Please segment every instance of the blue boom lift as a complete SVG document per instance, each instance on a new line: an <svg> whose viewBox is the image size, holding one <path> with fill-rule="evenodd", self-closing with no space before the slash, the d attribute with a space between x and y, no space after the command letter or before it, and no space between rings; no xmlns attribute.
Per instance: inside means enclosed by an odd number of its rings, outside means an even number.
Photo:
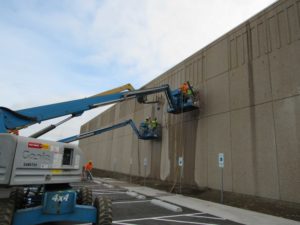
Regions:
<svg viewBox="0 0 300 225"><path fill-rule="evenodd" d="M101 134L105 132L112 131L110 130L116 129L129 125L131 126L138 139L145 140L154 140L160 138L159 131L160 130L159 126L154 130L144 129L144 126L142 122L139 130L138 128L137 128L133 120L129 119L120 123L110 126L86 132L66 138L59 140L58 141L58 142L69 143L79 140L87 138L93 136Z"/></svg>
<svg viewBox="0 0 300 225"><path fill-rule="evenodd" d="M183 99L180 90L171 91L168 85L152 88L126 91L112 94L107 94L71 101L14 111L5 107L0 107L0 193L6 192L8 197L5 201L0 199L0 225L30 225L56 221L66 221L86 223L92 223L98 225L107 225L112 224L112 212L110 199L97 196L93 203L91 190L85 187L74 191L69 183L81 181L81 169L85 160L82 152L79 147L67 143L73 140L82 138L86 135L95 135L106 130L101 130L57 142L37 139L42 135L52 130L58 126L74 117L80 116L86 111L101 106L135 98L141 103L147 103L146 96L164 91L169 105L168 112L176 114L197 109L192 95ZM57 124L48 127L28 137L16 136L8 131L22 129L37 123L67 115L71 115ZM122 123L114 126L118 127L130 124L140 138L148 139L141 135L131 120Z"/></svg>

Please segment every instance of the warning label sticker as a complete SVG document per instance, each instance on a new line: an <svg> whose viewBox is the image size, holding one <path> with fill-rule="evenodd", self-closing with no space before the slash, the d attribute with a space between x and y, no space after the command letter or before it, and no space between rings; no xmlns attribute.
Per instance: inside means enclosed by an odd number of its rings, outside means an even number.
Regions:
<svg viewBox="0 0 300 225"><path fill-rule="evenodd" d="M37 149L45 150L49 150L50 145L48 144L39 143L35 142L28 142L28 148Z"/></svg>

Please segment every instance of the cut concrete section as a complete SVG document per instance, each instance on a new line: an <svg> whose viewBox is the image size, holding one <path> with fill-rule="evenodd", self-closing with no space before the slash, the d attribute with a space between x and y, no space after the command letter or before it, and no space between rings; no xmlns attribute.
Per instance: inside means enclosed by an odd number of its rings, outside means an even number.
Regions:
<svg viewBox="0 0 300 225"><path fill-rule="evenodd" d="M273 100L272 99L271 79L269 71L270 65L269 59L267 55L263 56L261 56L261 57L252 61L253 78L253 82L252 86L253 90L253 99L255 104L259 104Z"/></svg>
<svg viewBox="0 0 300 225"><path fill-rule="evenodd" d="M230 108L232 109L236 109L246 107L250 105L250 96L249 81L250 81L249 77L252 77L252 74L249 74L249 68L247 64L243 66L237 67L237 68L231 71L229 75L230 85L229 84L230 90Z"/></svg>
<svg viewBox="0 0 300 225"><path fill-rule="evenodd" d="M230 117L229 113L224 113L208 118L208 150L207 148L208 156L208 170L210 174L208 177L208 186L214 189L220 188L220 183L221 171L218 165L218 153L224 153L225 162L224 169L224 190L228 191L232 191L232 181L231 154L230 131Z"/></svg>
<svg viewBox="0 0 300 225"><path fill-rule="evenodd" d="M169 149L169 135L168 128L164 129L162 129L162 138L163 136L162 143L161 159L160 172L160 179L163 180L164 180L169 176L170 172L170 166Z"/></svg>
<svg viewBox="0 0 300 225"><path fill-rule="evenodd" d="M291 45L285 47L280 49L280 51L274 51L270 56L270 68L272 80L272 84L273 96L274 99L279 99L295 95L300 94L300 75L299 77L300 66L299 62L300 56L300 43L299 41Z"/></svg>
<svg viewBox="0 0 300 225"><path fill-rule="evenodd" d="M232 146L233 176L233 191L236 192L267 197L277 199L279 198L279 191L277 167L276 165L277 161L275 140L274 123L271 102L257 106L238 110L231 113L231 124Z"/></svg>
<svg viewBox="0 0 300 225"><path fill-rule="evenodd" d="M206 72L205 70L206 75L206 79L207 79L225 72L228 70L228 59L227 61L228 54L228 50L227 39L223 38L225 39L221 40L217 43L208 49L205 55L206 57Z"/></svg>
<svg viewBox="0 0 300 225"><path fill-rule="evenodd" d="M229 111L229 90L228 92L229 86L228 74L227 72L223 74L213 78L207 81L205 86L206 88L206 96L205 103L206 101L205 110L205 114L210 115Z"/></svg>
<svg viewBox="0 0 300 225"><path fill-rule="evenodd" d="M197 185L201 187L205 187L208 186L208 134L208 127L207 129L208 123L208 118L206 118L198 120L198 124L197 131L200 136L196 141L195 165L195 178L194 178Z"/></svg>
<svg viewBox="0 0 300 225"><path fill-rule="evenodd" d="M282 199L286 199L292 201L300 202L300 196L299 192L300 188L300 122L300 96L290 98L279 101L274 104L274 112L276 131L277 148L278 160L278 169L280 180L279 179L280 189L280 194ZM297 196L293 193L298 193Z"/></svg>

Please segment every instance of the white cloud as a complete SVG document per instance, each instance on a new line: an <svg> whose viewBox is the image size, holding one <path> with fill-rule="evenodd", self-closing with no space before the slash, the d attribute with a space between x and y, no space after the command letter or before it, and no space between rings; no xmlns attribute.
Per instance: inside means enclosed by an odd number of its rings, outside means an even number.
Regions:
<svg viewBox="0 0 300 225"><path fill-rule="evenodd" d="M139 78L141 82L147 82L153 78L216 39L273 2L275 0L264 0L249 1L231 0L227 1L215 0L208 1L190 0L186 1L178 0L168 0L162 1L154 0L148 1L106 1L98 8L94 11L95 15L89 26L85 28L88 33L87 39L90 44L95 47L93 54L89 54L83 59L83 63L95 66L114 62L127 67L129 74L141 74ZM128 76L129 79L133 77Z"/></svg>
<svg viewBox="0 0 300 225"><path fill-rule="evenodd" d="M140 87L144 84L219 37L272 3L275 0L229 0L225 1L219 0L147 0L143 1L135 0L108 0L104 1L88 0L77 0L73 1L33 1L0 3L0 87L1 105L15 109L85 97L130 82ZM99 110L75 120L64 127L44 137L54 139L78 132L80 124L99 113ZM26 135L35 130L38 126L25 131Z"/></svg>

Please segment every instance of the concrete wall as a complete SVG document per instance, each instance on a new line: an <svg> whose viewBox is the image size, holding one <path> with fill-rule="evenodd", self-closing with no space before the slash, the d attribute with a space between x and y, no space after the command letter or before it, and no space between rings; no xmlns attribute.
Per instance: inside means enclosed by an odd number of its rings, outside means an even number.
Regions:
<svg viewBox="0 0 300 225"><path fill-rule="evenodd" d="M189 80L195 88L199 90L204 103L202 110L178 115L166 114L166 102L160 105L161 110L157 110L157 105L141 105L132 100L118 104L97 117L82 127L82 132L120 122L132 117L138 124L148 116L156 116L163 126L162 141L139 141L132 131L130 127L123 128L81 141L80 145L90 159L94 160L97 168L140 176L145 176L170 181L179 180L179 173L177 162L179 156L183 156L185 160L183 179L184 183L219 189L220 172L217 162L218 152L225 152L225 165L224 172L225 190L240 193L300 203L300 37L300 0L283 0L276 3L177 65L145 86L150 87L168 83L175 89L184 81ZM143 165L144 158L148 159L149 166L145 172ZM159 94L151 98L164 98Z"/></svg>

